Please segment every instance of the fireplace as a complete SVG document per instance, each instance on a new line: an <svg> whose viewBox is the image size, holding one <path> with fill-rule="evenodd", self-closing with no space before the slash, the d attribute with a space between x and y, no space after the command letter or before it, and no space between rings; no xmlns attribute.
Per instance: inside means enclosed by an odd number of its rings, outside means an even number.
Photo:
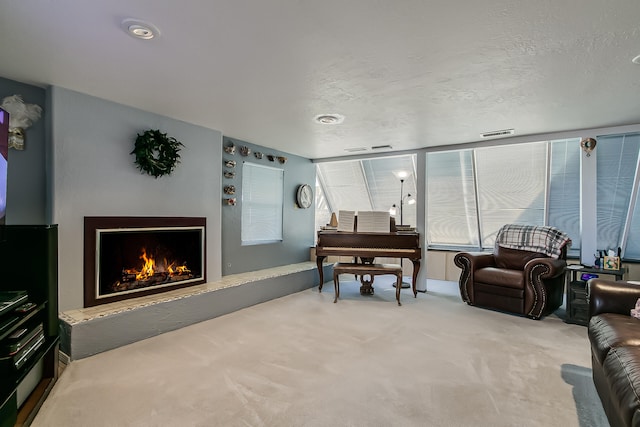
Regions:
<svg viewBox="0 0 640 427"><path fill-rule="evenodd" d="M89 307L130 298L153 294L202 283L206 281L205 268L206 261L205 242L206 218L194 217L84 217L84 306Z"/></svg>

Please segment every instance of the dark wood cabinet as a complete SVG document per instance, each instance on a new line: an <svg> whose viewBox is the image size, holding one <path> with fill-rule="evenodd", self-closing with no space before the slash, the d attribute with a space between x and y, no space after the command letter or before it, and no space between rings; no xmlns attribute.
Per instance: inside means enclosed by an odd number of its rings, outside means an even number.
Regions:
<svg viewBox="0 0 640 427"><path fill-rule="evenodd" d="M566 295L567 299L566 308L567 323L572 323L586 326L588 322L588 303L587 296L586 281L578 280L571 280L567 286L567 291Z"/></svg>
<svg viewBox="0 0 640 427"><path fill-rule="evenodd" d="M10 320L10 324L0 334L0 378L0 427L19 426L28 426L32 420L57 379L58 373L59 336L58 329L57 242L57 225L40 225L36 226L18 225L13 226L5 225L0 227L0 271L2 275L0 282L0 291L26 291L29 302L34 303L34 307L23 313L13 310L2 314L1 320ZM8 354L7 350L13 343L13 337L36 332L42 339L36 344L35 340L30 340L20 358ZM34 350L27 351L32 344ZM38 333L42 327L42 334Z"/></svg>
<svg viewBox="0 0 640 427"><path fill-rule="evenodd" d="M590 277L599 277L602 275L610 275L615 276L615 280L622 280L625 271L624 269L616 270L609 270L587 267L571 266L567 268L566 282L566 322L580 325L587 326L589 321L588 293L587 284Z"/></svg>

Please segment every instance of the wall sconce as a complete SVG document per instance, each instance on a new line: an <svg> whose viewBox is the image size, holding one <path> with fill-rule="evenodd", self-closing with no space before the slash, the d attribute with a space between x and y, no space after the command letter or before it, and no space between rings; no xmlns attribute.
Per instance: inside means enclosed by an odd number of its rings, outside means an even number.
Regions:
<svg viewBox="0 0 640 427"><path fill-rule="evenodd" d="M42 108L35 104L25 104L21 95L13 95L4 98L0 107L7 111L10 115L9 126L9 148L13 148L17 150L24 150L24 146L26 131L32 124L40 118L42 112Z"/></svg>
<svg viewBox="0 0 640 427"><path fill-rule="evenodd" d="M590 153L595 149L597 142L594 138L586 138L581 140L580 145L583 151L585 151L587 157L590 157Z"/></svg>

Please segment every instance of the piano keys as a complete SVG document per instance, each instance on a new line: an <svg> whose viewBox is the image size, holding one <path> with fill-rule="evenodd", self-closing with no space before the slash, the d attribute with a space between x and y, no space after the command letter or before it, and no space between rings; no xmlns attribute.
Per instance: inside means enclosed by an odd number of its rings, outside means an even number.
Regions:
<svg viewBox="0 0 640 427"><path fill-rule="evenodd" d="M343 232L323 230L318 232L318 236L316 248L316 261L320 279L319 291L321 290L324 282L322 263L327 256L345 256L361 258L370 261L375 257L406 258L411 260L413 265L412 288L415 297L417 297L416 285L422 254L419 245L419 233L411 232L370 233L364 232Z"/></svg>

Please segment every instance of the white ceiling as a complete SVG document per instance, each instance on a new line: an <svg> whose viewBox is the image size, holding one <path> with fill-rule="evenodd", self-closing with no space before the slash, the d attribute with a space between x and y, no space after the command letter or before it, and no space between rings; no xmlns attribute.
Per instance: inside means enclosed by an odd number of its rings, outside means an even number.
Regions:
<svg viewBox="0 0 640 427"><path fill-rule="evenodd" d="M640 1L636 0L219 0L94 0L0 0L0 76L30 84L59 86L222 131L224 135L310 158L348 155L345 149L391 144L393 151L477 141L481 132L512 128L522 135L640 123L640 67L630 60L640 54ZM149 21L159 28L162 35L148 42L132 38L120 26L125 17ZM341 125L328 126L314 123L315 115L338 112L346 117Z"/></svg>

